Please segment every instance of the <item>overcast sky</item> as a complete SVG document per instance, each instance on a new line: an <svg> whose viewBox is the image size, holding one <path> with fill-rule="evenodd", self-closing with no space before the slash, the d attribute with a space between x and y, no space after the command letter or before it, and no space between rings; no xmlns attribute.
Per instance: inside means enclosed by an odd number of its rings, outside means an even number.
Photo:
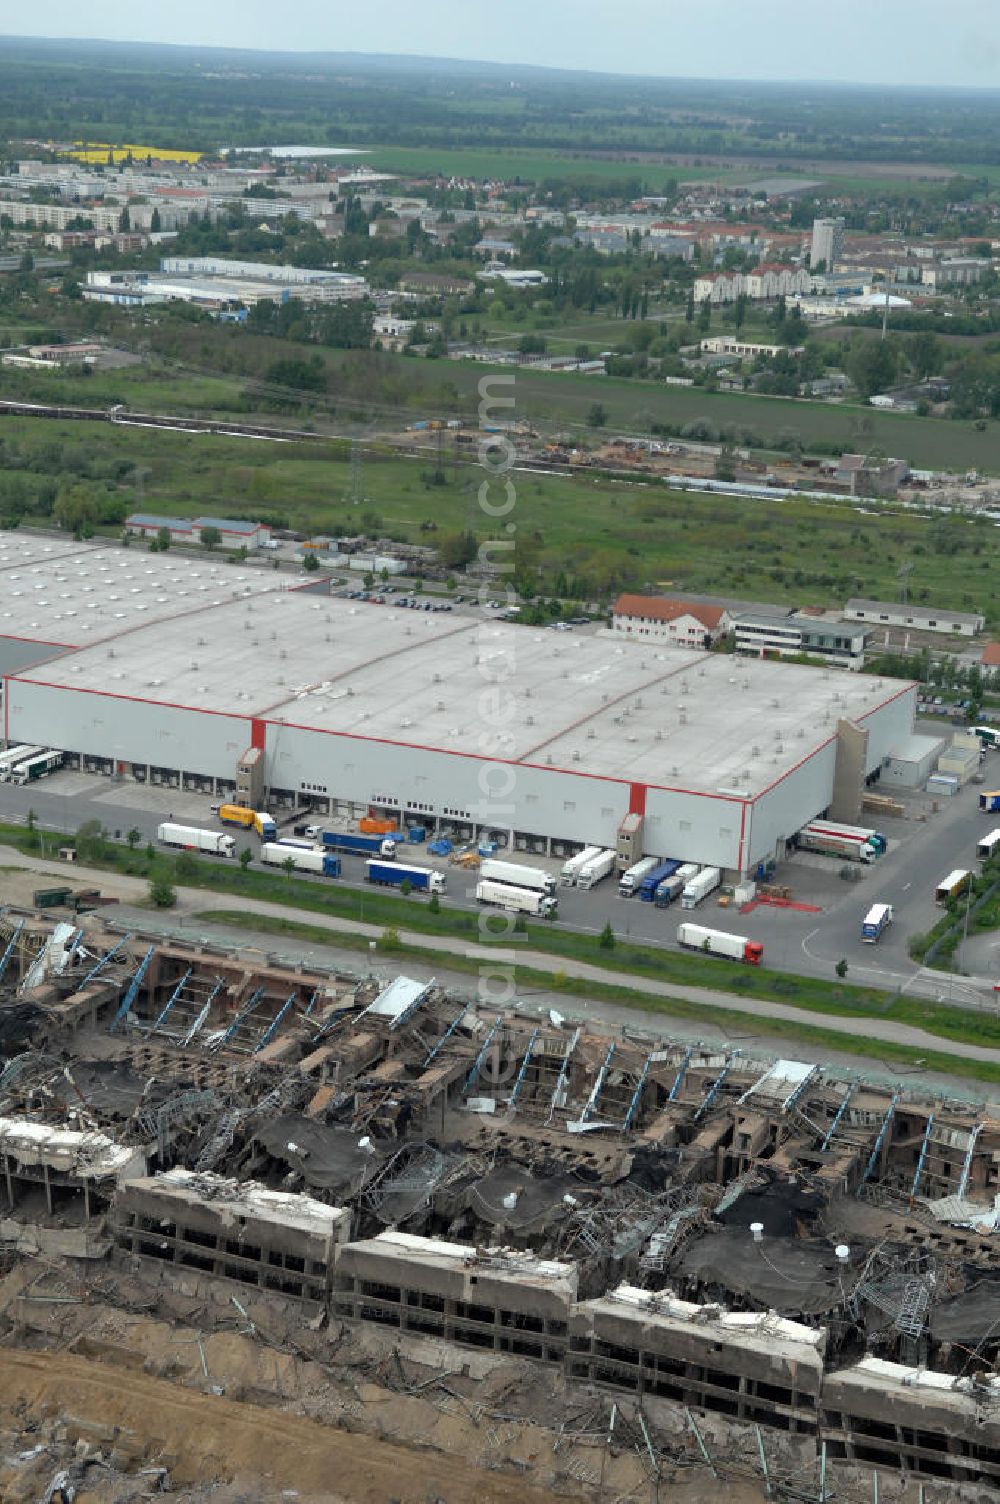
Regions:
<svg viewBox="0 0 1000 1504"><path fill-rule="evenodd" d="M808 0L615 0L388 0L370 6L325 0L171 0L171 4L137 5L134 0L47 0L40 10L0 5L0 32L55 37L89 37L302 51L318 50L405 53L700 78L802 79L1000 87L1000 0L833 0L828 5Z"/></svg>

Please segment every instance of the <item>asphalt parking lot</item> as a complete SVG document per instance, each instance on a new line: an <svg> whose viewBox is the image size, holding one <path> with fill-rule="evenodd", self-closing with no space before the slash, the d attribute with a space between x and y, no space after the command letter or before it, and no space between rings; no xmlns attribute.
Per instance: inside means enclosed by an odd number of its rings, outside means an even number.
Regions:
<svg viewBox="0 0 1000 1504"><path fill-rule="evenodd" d="M954 867L976 867L975 845L982 833L1000 821L978 811L979 790L1000 783L1000 752L989 752L984 767L985 785L970 785L952 798L935 802L924 793L896 794L907 809L904 818L870 818L889 837L889 852L849 883L840 877L844 862L810 853L798 853L778 867L773 882L789 887L796 909L758 904L745 914L711 896L689 914L676 903L665 909L619 896L613 877L591 891L559 888L559 924L597 936L609 920L618 937L673 946L682 917L764 942L765 964L801 974L830 976L839 960L847 960L849 979L892 988L912 979L916 969L907 952L908 936L928 930L941 915L932 893L940 878ZM215 828L208 797L64 770L26 789L0 784L0 818L22 820L32 808L42 832L71 833L87 820L96 819L113 835L124 840L131 828L139 830L143 842L156 839L156 825L167 819ZM447 903L474 908L475 875L428 856L423 844L414 844L407 853L417 864L438 866L448 877ZM987 936L970 941L965 966L984 983L996 978L1000 943ZM875 901L893 904L895 922L875 946L861 941L861 919ZM344 856L343 881L356 886L364 882L364 858ZM518 855L515 859L557 873L562 862ZM257 838L236 831L237 845L257 849ZM945 995L956 986L941 978Z"/></svg>

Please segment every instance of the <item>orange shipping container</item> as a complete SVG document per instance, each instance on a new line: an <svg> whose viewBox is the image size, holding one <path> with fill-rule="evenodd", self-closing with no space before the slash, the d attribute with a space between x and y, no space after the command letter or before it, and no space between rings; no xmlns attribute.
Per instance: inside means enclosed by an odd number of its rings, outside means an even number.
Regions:
<svg viewBox="0 0 1000 1504"><path fill-rule="evenodd" d="M396 828L396 824L393 820L368 816L362 818L359 822L359 831L364 834L381 835L391 834Z"/></svg>

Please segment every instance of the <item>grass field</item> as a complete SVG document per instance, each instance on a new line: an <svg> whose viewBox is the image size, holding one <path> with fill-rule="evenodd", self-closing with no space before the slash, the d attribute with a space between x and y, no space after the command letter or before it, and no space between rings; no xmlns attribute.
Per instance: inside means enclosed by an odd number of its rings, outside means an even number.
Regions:
<svg viewBox="0 0 1000 1504"><path fill-rule="evenodd" d="M516 474L520 559L544 593L553 593L558 573L581 582L577 593L593 597L632 584L703 590L792 604L839 604L851 593L894 599L902 562L911 564L911 599L982 610L991 622L1000 622L1000 534L986 522L934 520L908 513L860 512L849 503L781 500L760 503L671 491L657 483L625 484L589 475L566 477L533 473ZM54 449L66 475L124 470L118 489L133 508L190 515L205 511L251 517L278 517L307 532L386 532L403 540L427 542L467 528L484 532L476 495L483 474L472 461L446 462L444 485L434 484L432 455L415 461L376 449L366 451L362 469L363 503L351 506L349 452L345 443L275 444L217 436L129 429L108 424L5 418L0 423L7 467L0 480L20 472L27 488L36 484L36 454ZM10 444L15 445L22 470L10 470Z"/></svg>
<svg viewBox="0 0 1000 1504"><path fill-rule="evenodd" d="M395 145L379 145L370 149L362 160L373 169L408 176L439 174L448 177L536 182L548 179L586 179L613 189L617 183L641 181L646 189L659 191L668 180L683 181L704 180L726 182L745 178L747 173L710 164L705 166L638 160L615 160L589 153L585 148L547 151L534 149L422 147L413 148Z"/></svg>

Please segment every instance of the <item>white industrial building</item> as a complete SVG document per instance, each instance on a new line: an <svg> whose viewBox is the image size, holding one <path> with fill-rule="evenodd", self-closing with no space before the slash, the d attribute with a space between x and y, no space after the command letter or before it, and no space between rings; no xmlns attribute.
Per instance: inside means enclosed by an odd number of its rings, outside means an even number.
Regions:
<svg viewBox="0 0 1000 1504"><path fill-rule="evenodd" d="M0 670L4 675L4 737L62 749L87 768L156 783L229 793L244 753L257 748L271 805L308 801L325 812L355 813L374 807L464 836L486 830L520 849L560 851L586 843L615 845L620 823L629 812L641 819L644 850L749 873L808 821L834 805L843 818L859 808L863 785L912 730L916 688L911 684L623 639L611 631L572 636L458 614L414 613L329 596L323 583L259 573L229 564L0 533Z"/></svg>
<svg viewBox="0 0 1000 1504"><path fill-rule="evenodd" d="M889 602L859 598L852 598L845 602L843 612L845 617L877 626L884 625L913 628L917 630L969 636L975 636L985 628L985 619L980 613L964 613L945 608L919 606L912 603Z"/></svg>

